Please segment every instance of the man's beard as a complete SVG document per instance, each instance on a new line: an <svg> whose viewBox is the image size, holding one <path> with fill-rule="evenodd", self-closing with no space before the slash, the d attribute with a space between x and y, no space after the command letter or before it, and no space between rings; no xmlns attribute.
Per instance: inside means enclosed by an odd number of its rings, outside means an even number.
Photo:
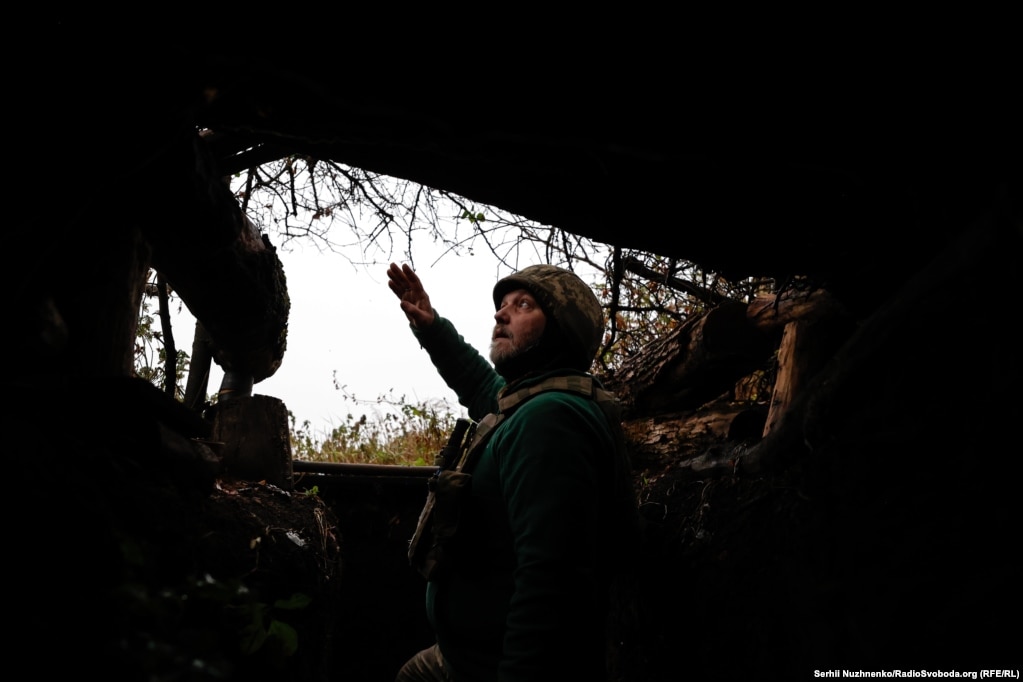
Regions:
<svg viewBox="0 0 1023 682"><path fill-rule="evenodd" d="M504 341L500 346L492 340L490 351L490 360L496 366L501 366L516 358L521 356L538 345L542 337L542 333L534 336L528 335L520 340L510 336L504 336L499 339Z"/></svg>

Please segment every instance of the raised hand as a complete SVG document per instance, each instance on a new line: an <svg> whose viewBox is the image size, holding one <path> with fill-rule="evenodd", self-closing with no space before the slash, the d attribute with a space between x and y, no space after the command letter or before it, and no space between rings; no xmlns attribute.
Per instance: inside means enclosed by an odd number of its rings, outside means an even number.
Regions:
<svg viewBox="0 0 1023 682"><path fill-rule="evenodd" d="M400 306L412 326L418 329L424 329L428 327L434 322L435 314L428 295L423 287L418 275L406 263L399 267L396 263L391 263L387 271L389 288L400 299Z"/></svg>

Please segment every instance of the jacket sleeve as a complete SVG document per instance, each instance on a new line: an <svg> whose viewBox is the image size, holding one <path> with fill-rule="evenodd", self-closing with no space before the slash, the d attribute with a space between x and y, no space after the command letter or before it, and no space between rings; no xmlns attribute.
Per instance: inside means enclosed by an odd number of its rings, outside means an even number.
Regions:
<svg viewBox="0 0 1023 682"><path fill-rule="evenodd" d="M442 379L455 393L460 404L466 408L470 418L478 421L485 415L498 410L497 397L505 382L486 359L460 335L450 321L435 312L436 316L433 324L425 330L411 329L422 347L426 351Z"/></svg>

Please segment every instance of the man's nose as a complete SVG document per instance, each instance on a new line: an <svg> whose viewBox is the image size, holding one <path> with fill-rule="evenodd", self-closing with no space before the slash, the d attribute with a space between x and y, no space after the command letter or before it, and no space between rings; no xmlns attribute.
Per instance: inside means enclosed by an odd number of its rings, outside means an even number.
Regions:
<svg viewBox="0 0 1023 682"><path fill-rule="evenodd" d="M506 305L500 307L496 310L494 315L494 319L499 322L505 321L505 322L509 319L508 308L510 308Z"/></svg>

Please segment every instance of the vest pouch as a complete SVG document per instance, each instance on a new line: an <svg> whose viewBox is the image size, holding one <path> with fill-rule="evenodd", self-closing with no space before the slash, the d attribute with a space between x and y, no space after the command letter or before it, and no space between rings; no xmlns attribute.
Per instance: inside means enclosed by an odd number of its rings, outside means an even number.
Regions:
<svg viewBox="0 0 1023 682"><path fill-rule="evenodd" d="M445 563L445 554L457 533L465 498L470 493L472 474L449 470L441 470L429 480L429 494L411 542L408 555L410 562L427 580L436 579L440 574Z"/></svg>

